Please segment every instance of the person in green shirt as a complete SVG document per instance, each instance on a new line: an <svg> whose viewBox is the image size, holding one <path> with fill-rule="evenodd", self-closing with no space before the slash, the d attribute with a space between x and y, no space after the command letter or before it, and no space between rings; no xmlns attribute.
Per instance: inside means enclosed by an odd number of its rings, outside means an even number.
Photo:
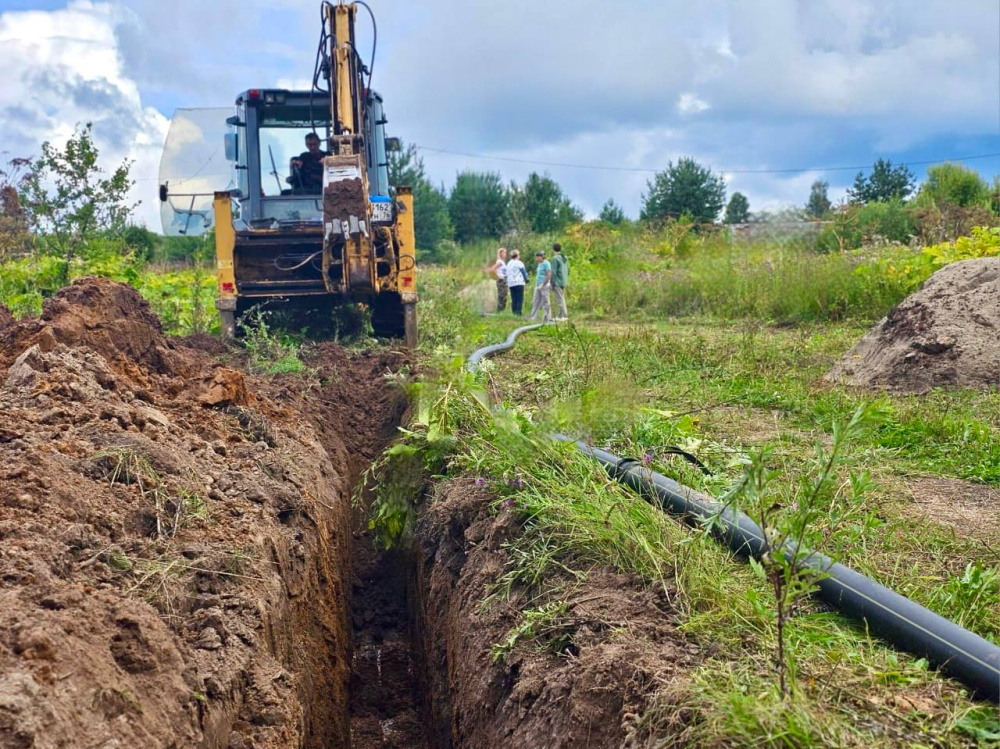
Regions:
<svg viewBox="0 0 1000 749"><path fill-rule="evenodd" d="M550 261L546 260L544 251L538 250L535 257L537 265L536 270L536 280L530 317L532 320L536 319L539 311L543 311L543 322L551 322L550 298L551 278L552 274Z"/></svg>
<svg viewBox="0 0 1000 749"><path fill-rule="evenodd" d="M568 283L568 275L569 271L568 260L562 255L560 243L554 243L553 248L553 258L551 262L552 274L552 293L556 307L556 313L555 320L564 321L568 319L568 315L565 297L565 290Z"/></svg>

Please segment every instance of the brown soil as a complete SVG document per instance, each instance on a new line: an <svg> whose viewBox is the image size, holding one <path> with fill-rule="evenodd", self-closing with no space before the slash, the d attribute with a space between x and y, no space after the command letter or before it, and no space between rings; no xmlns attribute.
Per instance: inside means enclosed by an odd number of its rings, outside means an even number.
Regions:
<svg viewBox="0 0 1000 749"><path fill-rule="evenodd" d="M320 377L259 379L220 365L206 343L166 339L145 303L132 289L103 280L82 278L47 302L41 318L0 325L0 483L0 745L14 747L112 746L239 747L342 746L348 745L350 490L357 475L385 444L402 415L403 399L382 377L401 362L392 355L351 355L331 345L317 346L309 356Z"/></svg>
<svg viewBox="0 0 1000 749"><path fill-rule="evenodd" d="M917 509L931 520L953 527L958 534L986 540L1000 540L1000 492L988 486L958 479L939 477L926 477L909 482L907 486Z"/></svg>
<svg viewBox="0 0 1000 749"><path fill-rule="evenodd" d="M489 495L468 480L445 483L423 509L414 550L379 554L365 531L365 513L351 509L351 494L361 474L388 444L405 415L406 399L384 376L412 363L396 352L353 354L326 342L303 351L310 375L263 378L242 371L238 353L208 337L169 339L136 291L108 280L81 279L47 302L40 318L0 324L0 747L380 747L603 747L656 743L665 729L637 719L653 705L668 702L700 655L676 630L668 592L604 569L583 570L587 580L552 578L543 591L515 590L511 600L482 604L509 562L504 542L522 532L516 507L494 512ZM524 610L557 596L566 605L555 635L517 645L505 659L494 661L490 650L506 639Z"/></svg>
<svg viewBox="0 0 1000 749"><path fill-rule="evenodd" d="M986 258L953 263L936 272L923 287L898 305L839 362L826 375L827 380L850 385L885 388L905 392L922 392L938 386L982 387L1000 387L1000 258Z"/></svg>
<svg viewBox="0 0 1000 749"><path fill-rule="evenodd" d="M549 579L548 585L567 606L557 631L541 641L517 646L506 661L491 658L492 646L505 641L522 608L540 607L542 600L529 600L529 591L516 591L512 600L483 605L509 561L504 543L521 532L516 507L492 512L490 494L471 480L458 480L442 486L422 513L417 534L419 541L415 608L423 630L418 633L434 718L434 738L438 747L605 747L659 745L664 727L640 726L639 718L653 703L668 700L682 688L685 673L699 660L698 649L675 631L676 618L664 590L649 588L636 579L602 569L589 569L585 581Z"/></svg>
<svg viewBox="0 0 1000 749"><path fill-rule="evenodd" d="M361 220L367 220L367 202L361 178L355 178L333 182L325 186L323 198L324 214L324 221L328 222L334 220L348 220L350 216L354 216Z"/></svg>
<svg viewBox="0 0 1000 749"><path fill-rule="evenodd" d="M432 746L429 728L429 706L424 697L424 686L418 658L414 654L407 588L412 568L412 556L401 551L378 553L364 535L354 546L351 608L353 641L350 689L351 749L428 749ZM355 534L360 536L365 524L361 521Z"/></svg>

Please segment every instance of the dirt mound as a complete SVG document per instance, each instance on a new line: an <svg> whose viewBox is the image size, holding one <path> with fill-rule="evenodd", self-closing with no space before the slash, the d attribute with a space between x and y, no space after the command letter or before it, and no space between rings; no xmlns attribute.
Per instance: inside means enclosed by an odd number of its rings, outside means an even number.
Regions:
<svg viewBox="0 0 1000 749"><path fill-rule="evenodd" d="M0 302L0 331L2 331L9 326L15 324L15 319L13 315L7 307Z"/></svg>
<svg viewBox="0 0 1000 749"><path fill-rule="evenodd" d="M879 387L905 392L922 392L937 386L984 387L1000 387L1000 258L986 258L953 263L936 272L923 287L898 305L825 375L828 381L858 386Z"/></svg>
<svg viewBox="0 0 1000 749"><path fill-rule="evenodd" d="M563 612L549 627L548 637L513 647L500 658L493 646L508 642L519 611L544 605L528 591L515 590L510 602L495 594L488 605L482 601L495 591L508 563L508 541L522 531L516 508L492 512L492 496L470 479L446 483L423 510L418 529L418 607L424 627L421 637L438 746L499 747L603 747L659 745L665 737L650 736L636 721L655 698L668 699L700 658L699 650L672 626L676 618L663 589L652 590L634 578L603 569L588 570L584 584L576 577L553 581L563 588L557 604Z"/></svg>
<svg viewBox="0 0 1000 749"><path fill-rule="evenodd" d="M11 358L33 344L38 344L44 352L51 350L57 345L84 346L103 356L116 371L138 384L147 385L159 375L186 377L194 375L204 364L204 358L193 355L194 351L178 345L164 335L159 321L151 311L148 304L134 288L102 278L86 277L77 280L44 302L41 318L30 318L5 326L0 325L0 366L9 366Z"/></svg>
<svg viewBox="0 0 1000 749"><path fill-rule="evenodd" d="M402 413L401 396L381 376L393 366L390 355L351 355L331 347L316 349L310 363L330 379L295 377L260 379L226 367L209 354L162 335L160 324L133 290L104 280L83 278L48 302L43 317L0 326L0 536L0 747L127 746L273 747L346 745L348 737L350 494L353 477L382 445Z"/></svg>

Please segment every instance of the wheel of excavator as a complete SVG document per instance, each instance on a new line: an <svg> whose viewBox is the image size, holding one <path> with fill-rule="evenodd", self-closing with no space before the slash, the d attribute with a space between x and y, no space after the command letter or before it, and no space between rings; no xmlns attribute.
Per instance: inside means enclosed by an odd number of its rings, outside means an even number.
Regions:
<svg viewBox="0 0 1000 749"><path fill-rule="evenodd" d="M375 300L371 305L371 322L374 333L377 337L390 338L403 338L405 331L405 319L403 305L397 300Z"/></svg>
<svg viewBox="0 0 1000 749"><path fill-rule="evenodd" d="M373 331L377 337L394 338L404 339L406 345L411 348L416 346L417 340L417 329L415 304L405 304L396 299L389 300L377 300L371 304L371 319Z"/></svg>

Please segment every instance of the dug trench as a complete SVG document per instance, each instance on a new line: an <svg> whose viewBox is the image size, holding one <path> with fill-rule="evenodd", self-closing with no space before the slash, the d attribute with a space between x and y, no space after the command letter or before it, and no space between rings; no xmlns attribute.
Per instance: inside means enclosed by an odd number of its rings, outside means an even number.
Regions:
<svg viewBox="0 0 1000 749"><path fill-rule="evenodd" d="M309 350L309 377L259 377L244 372L240 355L211 338L169 339L136 291L101 279L81 279L46 302L41 318L15 322L7 317L0 331L0 483L0 746L204 746L235 747L346 746L350 735L347 692L350 677L351 491L355 478L392 437L406 403L383 376L406 361L392 353L350 355L335 346L319 345Z"/></svg>
<svg viewBox="0 0 1000 749"><path fill-rule="evenodd" d="M210 337L167 338L142 298L128 286L86 277L47 300L40 319L0 319L0 747L385 747L616 746L647 737L639 716L674 688L698 653L675 632L668 590L651 591L635 580L593 568L565 581L561 602L566 614L557 639L495 656L494 645L503 642L531 602L528 591L514 591L510 600L482 605L509 564L508 541L517 537L524 521L514 508L499 509L489 492L461 478L427 489L412 543L390 553L375 550L363 503L351 503L361 475L395 436L408 405L388 374L413 367L408 355L387 350L352 353L326 342L303 350L307 375L260 376L249 372L242 354Z"/></svg>

